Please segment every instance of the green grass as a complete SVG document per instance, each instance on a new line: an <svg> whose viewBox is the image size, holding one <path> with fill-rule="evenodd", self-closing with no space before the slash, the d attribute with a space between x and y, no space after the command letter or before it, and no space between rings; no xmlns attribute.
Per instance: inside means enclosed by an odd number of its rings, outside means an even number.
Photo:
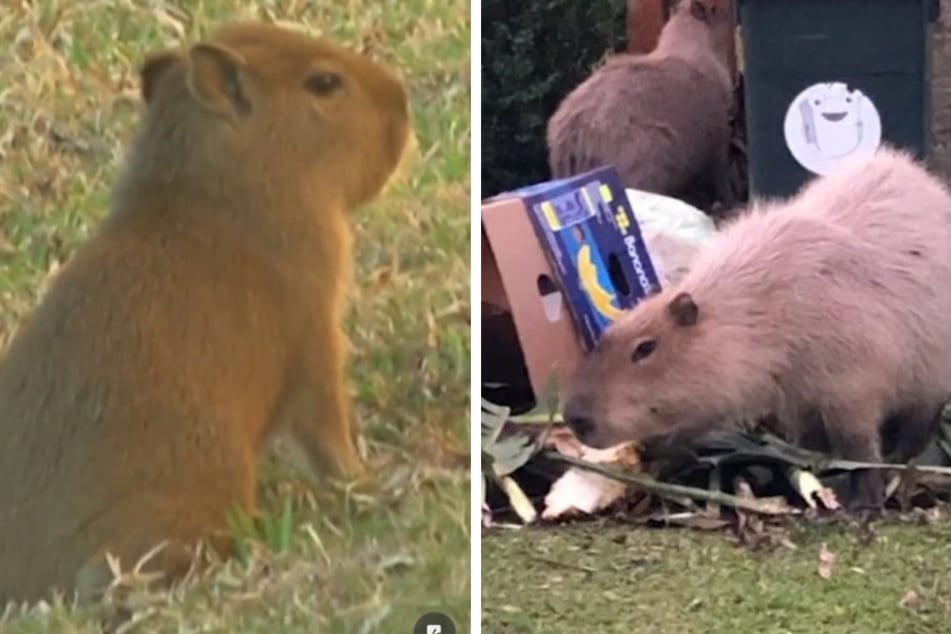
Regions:
<svg viewBox="0 0 951 634"><path fill-rule="evenodd" d="M708 534L678 529L648 529L600 521L576 523L560 527L514 531L493 530L482 536L482 631L488 634L565 634L577 632L660 634L935 634L948 632L951 621L951 522L946 519L932 524L889 522L873 529L874 539L868 544L866 534L840 525L797 525L788 536L797 548L753 551L739 546L723 533ZM823 543L837 556L829 580L818 575L819 552ZM901 603L909 592L917 594L917 601Z"/></svg>
<svg viewBox="0 0 951 634"><path fill-rule="evenodd" d="M292 513L277 492L292 490L279 470L269 470L262 483L265 505L274 519L267 542L291 547L284 553L258 547L247 556L248 567L232 561L207 579L189 583L174 593L136 596L133 632L409 632L419 615L432 609L448 613L465 633L469 630L469 323L469 3L462 0L296 0L98 1L37 0L5 3L0 17L0 339L4 344L42 293L47 275L67 260L107 210L108 198L138 115L137 67L147 51L200 36L218 21L240 17L288 20L382 56L404 72L411 95L421 160L409 177L355 219L358 279L348 323L353 345L353 387L366 450L380 484L372 497L339 491L295 492ZM10 614L0 624L3 634L97 632L105 610L80 610L56 603ZM286 535L286 518L293 517L293 535Z"/></svg>

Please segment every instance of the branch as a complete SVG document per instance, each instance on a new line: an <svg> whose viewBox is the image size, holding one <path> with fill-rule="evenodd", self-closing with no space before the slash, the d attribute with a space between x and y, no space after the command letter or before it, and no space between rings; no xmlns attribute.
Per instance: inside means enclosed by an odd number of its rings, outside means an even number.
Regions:
<svg viewBox="0 0 951 634"><path fill-rule="evenodd" d="M821 460L816 468L816 471L832 471L843 470L847 471L858 470L886 470L909 471L937 474L951 476L951 467L945 467L929 465L874 463L835 459Z"/></svg>

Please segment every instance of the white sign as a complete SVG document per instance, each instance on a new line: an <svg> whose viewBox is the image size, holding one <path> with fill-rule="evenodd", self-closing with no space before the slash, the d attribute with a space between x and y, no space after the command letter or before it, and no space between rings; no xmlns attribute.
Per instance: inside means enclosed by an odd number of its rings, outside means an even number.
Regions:
<svg viewBox="0 0 951 634"><path fill-rule="evenodd" d="M843 159L856 156L867 156L873 154L881 142L881 120L874 103L858 89L850 90L844 82L813 84L798 94L788 108L784 123L784 135L788 149L799 164L814 174L825 174Z"/></svg>

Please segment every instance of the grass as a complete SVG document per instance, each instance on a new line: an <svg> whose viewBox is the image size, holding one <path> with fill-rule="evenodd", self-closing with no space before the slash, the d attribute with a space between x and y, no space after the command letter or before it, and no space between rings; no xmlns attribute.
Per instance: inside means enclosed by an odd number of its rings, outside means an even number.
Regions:
<svg viewBox="0 0 951 634"><path fill-rule="evenodd" d="M434 609L451 615L461 633L469 630L469 325L469 3L462 0L289 0L101 1L37 0L5 3L0 16L0 340L5 343L41 295L48 275L65 262L106 212L109 194L138 115L137 67L147 51L199 36L218 21L242 16L293 21L384 57L402 70L409 84L420 151L419 167L383 199L355 218L359 276L348 321L353 347L352 381L366 450L380 482L373 496L328 490L301 493L277 470L268 470L261 483L266 508L276 518L270 530L288 550L252 547L245 561L222 564L210 578L189 582L173 593L136 595L125 626L132 632L409 632L419 615ZM11 611L0 623L2 634L99 632L105 612L56 603ZM290 538L285 528L289 516L294 520Z"/></svg>
<svg viewBox="0 0 951 634"><path fill-rule="evenodd" d="M485 533L482 540L482 631L488 634L557 634L575 632L624 633L731 634L739 631L766 634L935 634L948 631L951 610L951 520L930 523L903 523L892 520L874 529L871 544L864 533L838 525L797 524L790 537L796 550L749 551L719 533L706 534L695 531L639 528L603 521L575 523L559 527ZM837 556L829 579L818 575L819 552L824 543Z"/></svg>

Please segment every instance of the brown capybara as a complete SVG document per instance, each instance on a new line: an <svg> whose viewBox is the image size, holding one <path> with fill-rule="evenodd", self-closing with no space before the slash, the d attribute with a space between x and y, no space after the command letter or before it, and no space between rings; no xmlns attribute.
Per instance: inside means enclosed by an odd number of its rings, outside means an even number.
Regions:
<svg viewBox="0 0 951 634"><path fill-rule="evenodd" d="M169 582L188 569L193 544L208 536L228 556L227 514L234 509L255 510L256 458L274 433L295 438L317 474L356 475L364 468L356 449L345 371L345 341L340 318L350 281L351 249L347 212L376 198L397 166L411 135L407 98L401 80L378 63L324 40L263 23L232 23L199 44L152 55L140 69L145 113L108 215L95 234L64 267L29 320L19 329L0 367L0 602L35 600L55 591L93 597L106 581L105 553L115 555L126 571L162 541L168 544L143 570L161 572Z"/></svg>
<svg viewBox="0 0 951 634"><path fill-rule="evenodd" d="M625 187L672 196L709 211L717 201L725 209L734 203L729 180L730 116L733 94L729 55L732 51L733 23L730 15L710 0L682 0L663 29L656 49L647 55L616 54L565 97L547 124L547 139L550 169L555 178L566 177L613 163Z"/></svg>
<svg viewBox="0 0 951 634"><path fill-rule="evenodd" d="M565 401L564 417L584 442L599 448L622 441L673 442L742 421L774 419L777 432L793 443L861 462L908 461L927 445L951 390L951 200L947 188L905 153L885 147L870 159L857 160L805 185L798 196L786 202L763 203L727 225L695 259L682 281L648 298L616 322L581 363ZM878 470L854 473L850 506L879 508L883 500L883 480Z"/></svg>

